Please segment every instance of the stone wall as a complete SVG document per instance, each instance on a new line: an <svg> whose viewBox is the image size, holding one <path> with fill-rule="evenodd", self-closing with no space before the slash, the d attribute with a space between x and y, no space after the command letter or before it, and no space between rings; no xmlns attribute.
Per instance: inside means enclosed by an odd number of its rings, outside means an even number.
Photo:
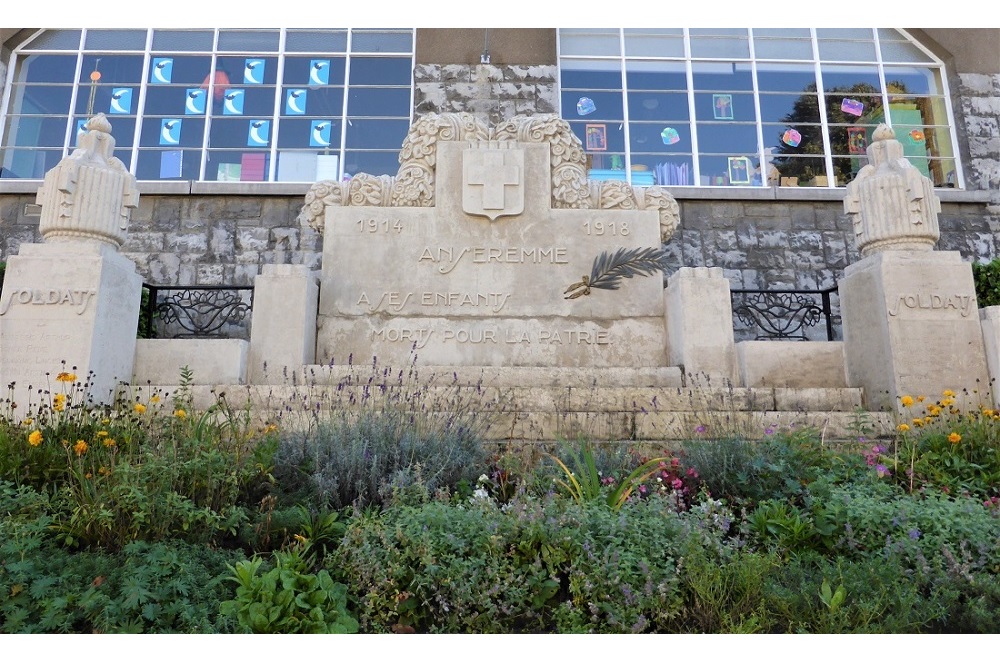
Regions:
<svg viewBox="0 0 1000 667"><path fill-rule="evenodd" d="M1000 74L959 74L960 85L958 93L958 104L960 108L955 109L958 123L964 128L971 160L965 167L966 173L967 189L1000 189Z"/></svg>
<svg viewBox="0 0 1000 667"><path fill-rule="evenodd" d="M558 111L557 67L553 65L456 65L420 64L414 69L414 117L427 113L466 112L473 113L492 126L519 114L530 115L542 113L554 113Z"/></svg>

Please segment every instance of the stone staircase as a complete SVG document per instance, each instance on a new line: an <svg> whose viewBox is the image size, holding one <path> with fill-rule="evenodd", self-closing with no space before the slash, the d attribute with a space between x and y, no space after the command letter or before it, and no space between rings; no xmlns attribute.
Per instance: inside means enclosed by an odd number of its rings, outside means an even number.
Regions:
<svg viewBox="0 0 1000 667"><path fill-rule="evenodd" d="M677 367L632 368L462 367L432 366L396 370L371 366L307 366L273 384L201 386L194 390L195 406L205 408L222 392L233 406L250 405L262 419L278 419L293 428L301 420L321 419L335 409L353 411L391 405L430 420L448 415L479 416L487 423L486 436L492 441L549 442L583 436L599 440L670 441L737 434L756 439L782 429L812 428L826 440L853 439L862 434L869 438L891 435L895 425L893 414L864 412L861 388L770 388L714 387L704 378L685 378Z"/></svg>

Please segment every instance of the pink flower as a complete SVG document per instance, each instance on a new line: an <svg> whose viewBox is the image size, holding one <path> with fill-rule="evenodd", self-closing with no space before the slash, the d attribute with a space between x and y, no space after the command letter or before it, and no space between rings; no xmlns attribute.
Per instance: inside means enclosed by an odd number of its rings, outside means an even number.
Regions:
<svg viewBox="0 0 1000 667"><path fill-rule="evenodd" d="M671 484L674 489L679 489L683 486L683 482L679 478L675 478L672 482Z"/></svg>

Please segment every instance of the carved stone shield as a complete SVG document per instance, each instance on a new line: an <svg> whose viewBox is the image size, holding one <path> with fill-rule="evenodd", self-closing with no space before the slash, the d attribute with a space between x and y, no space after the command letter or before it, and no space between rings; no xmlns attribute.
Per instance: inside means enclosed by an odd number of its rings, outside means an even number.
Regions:
<svg viewBox="0 0 1000 667"><path fill-rule="evenodd" d="M524 207L524 150L517 148L468 148L463 151L463 211L469 215L484 216L495 222L498 217L522 214Z"/></svg>

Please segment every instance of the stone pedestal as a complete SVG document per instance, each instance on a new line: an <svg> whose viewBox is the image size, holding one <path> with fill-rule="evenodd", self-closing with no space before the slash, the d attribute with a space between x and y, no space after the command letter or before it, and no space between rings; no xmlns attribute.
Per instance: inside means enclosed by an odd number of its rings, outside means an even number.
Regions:
<svg viewBox="0 0 1000 667"><path fill-rule="evenodd" d="M732 319L732 309L729 283L721 268L685 267L678 270L669 277L665 295L668 364L683 366L689 382L719 387L738 382L738 375Z"/></svg>
<svg viewBox="0 0 1000 667"><path fill-rule="evenodd" d="M15 383L15 401L24 408L39 401L38 390L65 391L53 381L61 371L73 372L81 383L87 383L87 398L99 402L111 400L119 382L129 382L132 377L142 280L133 263L108 245L97 241L80 240L70 243L25 244L21 246L18 255L9 258L0 303L0 380L4 386Z"/></svg>
<svg viewBox="0 0 1000 667"><path fill-rule="evenodd" d="M848 385L865 389L867 408L872 409L898 408L898 398L906 394L938 396L948 388L962 396L965 389L973 403L990 403L989 378L971 268L956 251L927 252L899 250L873 254L848 267L839 289L841 304Z"/></svg>
<svg viewBox="0 0 1000 667"><path fill-rule="evenodd" d="M993 391L994 406L1000 410L1000 306L989 306L979 310L980 320L983 336L990 380Z"/></svg>
<svg viewBox="0 0 1000 667"><path fill-rule="evenodd" d="M265 265L262 274L255 277L253 316L248 364L249 381L254 384L275 384L290 381L292 373L300 373L304 365L315 363L317 308L319 294L318 279L314 272L302 265Z"/></svg>

